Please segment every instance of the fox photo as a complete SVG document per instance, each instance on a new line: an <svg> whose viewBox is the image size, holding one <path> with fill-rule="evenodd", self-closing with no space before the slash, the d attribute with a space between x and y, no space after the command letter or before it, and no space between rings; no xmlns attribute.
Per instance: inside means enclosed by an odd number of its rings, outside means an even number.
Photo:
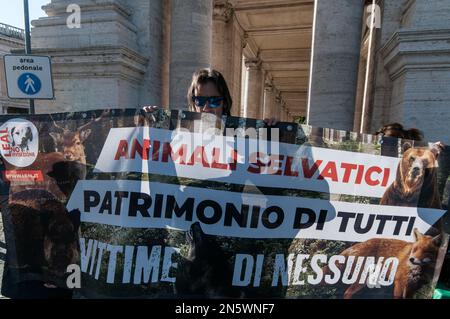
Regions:
<svg viewBox="0 0 450 319"><path fill-rule="evenodd" d="M323 308L332 300L347 304L347 299L371 301L403 299L450 299L450 199L450 108L450 72L450 0L261 0L82 0L16 0L3 3L0 22L0 299L143 299L177 317L235 315L273 316L306 299Z"/></svg>

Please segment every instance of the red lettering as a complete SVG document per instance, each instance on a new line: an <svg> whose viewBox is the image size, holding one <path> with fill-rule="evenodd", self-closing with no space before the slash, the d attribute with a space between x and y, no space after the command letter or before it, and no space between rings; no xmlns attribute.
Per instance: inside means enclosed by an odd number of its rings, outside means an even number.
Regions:
<svg viewBox="0 0 450 319"><path fill-rule="evenodd" d="M170 156L173 162L177 161L179 158L180 160L179 164L184 165L186 161L186 144L182 144L174 154L171 144L169 142L165 142L163 146L162 162L168 162L169 155Z"/></svg>
<svg viewBox="0 0 450 319"><path fill-rule="evenodd" d="M390 173L390 168L385 168L384 171L384 175L383 180L381 186L385 187L386 185L387 187L387 183L389 179Z"/></svg>
<svg viewBox="0 0 450 319"><path fill-rule="evenodd" d="M154 161L158 161L159 159L160 142L160 141L155 140L153 143L152 156L152 160Z"/></svg>
<svg viewBox="0 0 450 319"><path fill-rule="evenodd" d="M5 179L11 182L41 182L45 181L43 176L42 171L36 170L9 170L2 172Z"/></svg>
<svg viewBox="0 0 450 319"><path fill-rule="evenodd" d="M361 184L361 183L363 176L364 169L364 165L359 165L358 167L357 176L355 182L355 184Z"/></svg>
<svg viewBox="0 0 450 319"><path fill-rule="evenodd" d="M190 159L187 165L193 165L196 163L200 163L205 167L210 167L209 163L204 150L204 146L197 146L192 154Z"/></svg>
<svg viewBox="0 0 450 319"><path fill-rule="evenodd" d="M119 143L119 145L115 155L114 160L120 160L121 157L125 157L125 159L129 159L128 148L128 144L127 140L121 140Z"/></svg>
<svg viewBox="0 0 450 319"><path fill-rule="evenodd" d="M231 152L231 155L233 162L229 164L229 169L234 171L236 170L237 162L237 158L238 154L237 151L233 149Z"/></svg>
<svg viewBox="0 0 450 319"><path fill-rule="evenodd" d="M372 173L378 173L379 175L383 171L380 167L374 166L372 167L371 167L366 171L365 178L365 182L370 186L375 186L379 184L380 183L378 179L377 180L373 180L371 176L372 176Z"/></svg>
<svg viewBox="0 0 450 319"><path fill-rule="evenodd" d="M265 154L264 153L256 152L257 153L252 153L250 156L250 165L247 170L247 171L251 173L260 174L262 170L262 167L266 167L266 164L260 161L260 158L264 156L265 158ZM256 167L252 167L253 164Z"/></svg>
<svg viewBox="0 0 450 319"><path fill-rule="evenodd" d="M284 158L284 155L270 155L270 164L267 170L267 174L274 175L281 175L282 173L282 162Z"/></svg>
<svg viewBox="0 0 450 319"><path fill-rule="evenodd" d="M321 160L316 160L310 169L309 164L308 158L302 158L302 167L305 179L306 178L312 178L312 177L314 174L316 172L323 161Z"/></svg>
<svg viewBox="0 0 450 319"><path fill-rule="evenodd" d="M284 174L286 176L292 176L296 177L300 174L299 173L298 171L293 171L292 169L293 161L293 157L287 156L285 169Z"/></svg>
<svg viewBox="0 0 450 319"><path fill-rule="evenodd" d="M9 143L8 135L4 135L0 137L0 140L5 143Z"/></svg>
<svg viewBox="0 0 450 319"><path fill-rule="evenodd" d="M211 166L211 168L222 169L226 170L228 169L228 165L219 162L220 158L220 148L213 148L213 160Z"/></svg>
<svg viewBox="0 0 450 319"><path fill-rule="evenodd" d="M336 167L336 163L332 161L328 162L324 169L322 171L318 178L319 179L321 180L325 178L331 178L332 181L337 182L338 182L337 171Z"/></svg>
<svg viewBox="0 0 450 319"><path fill-rule="evenodd" d="M131 154L130 154L132 159L135 159L136 155L137 152L143 160L148 160L149 154L150 144L150 140L146 139L143 140L143 145L140 145L138 140L136 139L134 139L131 150Z"/></svg>
<svg viewBox="0 0 450 319"><path fill-rule="evenodd" d="M355 164L345 163L341 163L341 168L343 168L345 170L343 180L342 182L344 183L348 183L349 181L352 170L357 169L357 165Z"/></svg>

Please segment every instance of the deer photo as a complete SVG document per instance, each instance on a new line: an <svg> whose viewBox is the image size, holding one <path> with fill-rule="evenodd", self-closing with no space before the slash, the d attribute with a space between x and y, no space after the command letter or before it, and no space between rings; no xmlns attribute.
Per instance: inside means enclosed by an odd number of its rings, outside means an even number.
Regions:
<svg viewBox="0 0 450 319"><path fill-rule="evenodd" d="M39 153L34 163L24 169L31 171L40 171L42 174L42 179L28 182L11 182L11 194L25 190L34 189L43 189L50 192L59 199L63 201L67 200L75 186L77 181L86 177L86 163L85 142L92 132L92 125L99 122L110 111L105 111L97 118L93 118L85 124L75 129L70 129L67 124L63 127L59 125L53 120L53 127L56 131L49 133L55 145L56 151L47 153ZM7 165L8 170L17 168Z"/></svg>

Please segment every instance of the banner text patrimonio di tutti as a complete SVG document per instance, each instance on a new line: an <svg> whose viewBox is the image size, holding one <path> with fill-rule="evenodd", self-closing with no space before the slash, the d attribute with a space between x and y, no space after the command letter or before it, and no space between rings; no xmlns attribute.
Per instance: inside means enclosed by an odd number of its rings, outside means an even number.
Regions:
<svg viewBox="0 0 450 319"><path fill-rule="evenodd" d="M433 143L419 145L407 140L393 140L397 146L392 156L381 156L384 138L285 122L268 128L263 121L231 117L217 118L207 114L160 110L144 115L131 109L20 116L4 115L0 117L0 151L2 158L2 214L8 250L8 280L17 283L36 278L61 287L67 287L68 267L77 264L81 272L81 284L77 292L84 297L220 297L243 298L265 297L288 298L431 298L449 241L444 225L446 217L445 173L439 164L443 147Z"/></svg>

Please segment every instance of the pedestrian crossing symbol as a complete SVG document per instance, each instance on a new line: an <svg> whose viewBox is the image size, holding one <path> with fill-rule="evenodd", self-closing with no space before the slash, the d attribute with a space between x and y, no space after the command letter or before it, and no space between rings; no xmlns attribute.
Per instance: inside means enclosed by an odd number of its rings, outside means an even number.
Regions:
<svg viewBox="0 0 450 319"><path fill-rule="evenodd" d="M54 99L53 83L50 57L46 56L30 55L5 55L3 56L7 93L8 97L12 99L30 99L34 100L45 99Z"/></svg>
<svg viewBox="0 0 450 319"><path fill-rule="evenodd" d="M18 86L23 93L30 95L34 95L38 93L41 89L41 82L39 78L35 75L31 73L24 73L19 77L18 82Z"/></svg>

